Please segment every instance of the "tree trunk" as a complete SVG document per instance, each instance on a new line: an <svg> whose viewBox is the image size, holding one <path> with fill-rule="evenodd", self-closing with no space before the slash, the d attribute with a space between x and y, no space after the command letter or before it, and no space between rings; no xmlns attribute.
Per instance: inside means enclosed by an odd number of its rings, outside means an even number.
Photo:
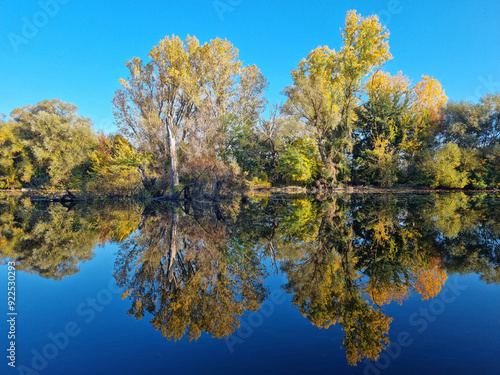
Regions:
<svg viewBox="0 0 500 375"><path fill-rule="evenodd" d="M167 278L170 283L174 280L175 272L175 263L177 256L178 227L178 215L175 209L175 205L172 205L172 211L170 232L169 241L169 252L167 274Z"/></svg>
<svg viewBox="0 0 500 375"><path fill-rule="evenodd" d="M173 134L173 120L171 116L167 116L165 122L167 133L167 137L169 152L169 158L171 177L171 181L172 195L173 195L179 183L178 169L177 162L177 156L176 143L175 138Z"/></svg>
<svg viewBox="0 0 500 375"><path fill-rule="evenodd" d="M156 181L156 177L149 178L146 172L143 167L139 164L138 169L142 183L146 191L153 191Z"/></svg>
<svg viewBox="0 0 500 375"><path fill-rule="evenodd" d="M221 182L217 176L213 188L212 199L215 200L216 200L220 190L222 186L222 180Z"/></svg>

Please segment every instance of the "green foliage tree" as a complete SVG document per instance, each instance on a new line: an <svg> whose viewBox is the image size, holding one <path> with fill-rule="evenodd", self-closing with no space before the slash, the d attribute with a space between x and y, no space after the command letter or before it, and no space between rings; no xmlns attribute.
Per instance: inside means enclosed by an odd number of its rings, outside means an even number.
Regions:
<svg viewBox="0 0 500 375"><path fill-rule="evenodd" d="M500 141L500 131L498 123L500 112L500 93L484 95L478 103L472 103L467 101L453 102L448 103L444 110L444 119L438 132L441 142L445 143L452 142L456 143L462 148L486 148Z"/></svg>
<svg viewBox="0 0 500 375"><path fill-rule="evenodd" d="M425 159L422 167L431 187L456 188L464 188L469 182L467 171L462 169L462 152L458 145L455 143L450 142L445 144L442 148L431 154Z"/></svg>
<svg viewBox="0 0 500 375"><path fill-rule="evenodd" d="M80 263L92 259L93 255L93 249L97 246L98 238L89 222L74 212L68 212L63 206L52 206L47 210L43 212L29 205L24 207L11 205L10 209L3 211L0 217L2 248L2 257L7 257L18 265L18 269L44 277L58 280L78 272Z"/></svg>
<svg viewBox="0 0 500 375"><path fill-rule="evenodd" d="M462 153L462 159L463 169L468 171L468 176L471 187L480 188L488 187L497 188L500 182L499 174L500 142L499 118L500 114L500 94L487 94L480 99L479 103L473 103L464 101L458 102L450 102L443 111L444 117L436 133L438 145L452 142L458 145Z"/></svg>
<svg viewBox="0 0 500 375"><path fill-rule="evenodd" d="M78 108L71 104L57 99L41 101L35 105L30 105L15 109L11 112L11 118L15 131L23 146L24 152L28 155L34 171L30 182L36 186L67 187L71 185L72 175L79 167L85 170L89 154L96 144L96 136L92 129L91 121L87 118L81 117L77 114ZM28 169L23 178L27 178ZM81 171L77 175L83 175Z"/></svg>
<svg viewBox="0 0 500 375"><path fill-rule="evenodd" d="M397 180L397 176L402 153L404 149L405 134L410 118L410 93L408 80L400 73L393 77L386 73L376 72L367 83L368 100L355 110L357 117L355 124L355 141L353 149L353 158L355 162L357 180L365 184L374 184L386 187L392 186Z"/></svg>
<svg viewBox="0 0 500 375"><path fill-rule="evenodd" d="M294 139L289 139L281 153L279 159L278 171L280 172L286 182L303 183L310 183L319 177L320 175L322 165L319 156L316 143L313 139L306 137L298 137Z"/></svg>

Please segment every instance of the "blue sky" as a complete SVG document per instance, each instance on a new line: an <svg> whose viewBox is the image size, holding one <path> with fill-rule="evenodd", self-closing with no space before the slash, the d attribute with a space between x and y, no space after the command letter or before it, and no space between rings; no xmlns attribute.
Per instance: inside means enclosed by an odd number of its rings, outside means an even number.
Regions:
<svg viewBox="0 0 500 375"><path fill-rule="evenodd" d="M290 83L290 71L313 49L322 44L337 49L341 46L340 32L347 11L354 8L363 15L378 14L391 33L389 44L394 58L384 68L393 74L401 70L416 83L424 73L441 81L450 100L477 100L483 93L500 91L500 1L482 1L389 0L380 1L260 0L161 0L153 1L109 0L105 1L83 0L0 0L0 113L9 114L13 108L52 98L59 98L77 105L81 114L92 118L96 130L115 131L111 103L115 90L119 88L118 79L127 75L124 62L134 56L145 58L150 49L167 35L195 35L202 43L216 37L227 38L239 49L241 59L247 64L257 64L270 83L266 96L270 101L283 101L280 91Z"/></svg>

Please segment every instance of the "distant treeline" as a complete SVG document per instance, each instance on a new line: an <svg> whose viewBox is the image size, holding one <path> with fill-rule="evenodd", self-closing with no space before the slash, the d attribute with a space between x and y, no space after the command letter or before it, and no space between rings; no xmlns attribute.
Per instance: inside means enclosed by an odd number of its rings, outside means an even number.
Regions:
<svg viewBox="0 0 500 375"><path fill-rule="evenodd" d="M54 99L12 110L9 118L0 120L0 188L41 187L75 188L94 193L128 195L179 189L205 171L231 189L287 185L291 184L324 188L341 185L406 186L423 186L435 188L500 188L500 157L499 132L500 94L487 94L476 103L466 101L448 102L443 88L437 80L425 75L414 85L400 72L394 76L381 69L391 57L388 42L389 33L374 16L363 18L354 11L349 11L342 33L343 44L338 51L324 47L315 48L292 72L292 84L282 91L287 100L281 105L269 104L264 97L267 81L255 65L244 66L232 43L218 38L202 45L195 37L167 37L151 50L146 63L136 56L125 64L131 72L113 98L114 117L121 132L113 135L95 134L90 119L79 117L76 106ZM145 177L156 185L143 185Z"/></svg>

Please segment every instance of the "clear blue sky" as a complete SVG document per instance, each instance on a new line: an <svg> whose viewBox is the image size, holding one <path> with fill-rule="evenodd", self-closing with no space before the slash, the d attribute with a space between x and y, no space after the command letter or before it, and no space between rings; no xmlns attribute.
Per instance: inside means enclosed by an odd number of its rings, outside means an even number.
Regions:
<svg viewBox="0 0 500 375"><path fill-rule="evenodd" d="M392 74L401 70L416 83L424 73L439 79L451 100L475 99L487 92L495 92L500 90L500 2L490 0L470 1L400 0L368 1L226 0L175 1L87 0L0 0L0 113L9 114L13 108L52 98L59 98L77 105L82 115L90 117L94 122L96 130L114 131L111 103L119 78L126 77L125 61L135 56L145 58L150 49L167 35L195 35L202 43L216 37L227 38L240 50L240 57L246 64L256 64L270 82L267 98L271 101L282 101L281 90L290 83L290 72L307 53L321 44L337 50L340 46L340 29L343 25L346 11L356 8L363 16L378 14L391 33L389 43L394 59L385 66ZM34 25L35 29L26 26L26 21Z"/></svg>

